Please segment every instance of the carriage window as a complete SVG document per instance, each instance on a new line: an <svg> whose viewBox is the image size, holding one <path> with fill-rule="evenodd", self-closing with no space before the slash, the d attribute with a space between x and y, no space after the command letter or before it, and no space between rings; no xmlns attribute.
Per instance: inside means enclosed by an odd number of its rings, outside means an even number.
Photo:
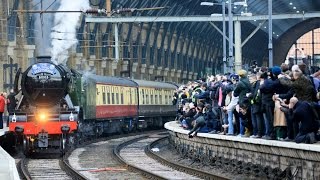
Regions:
<svg viewBox="0 0 320 180"><path fill-rule="evenodd" d="M108 91L107 96L107 104L110 104L110 93Z"/></svg>
<svg viewBox="0 0 320 180"><path fill-rule="evenodd" d="M149 98L147 94L146 97L146 104L149 104Z"/></svg>
<svg viewBox="0 0 320 180"><path fill-rule="evenodd" d="M145 104L144 91L144 89L142 89L142 104Z"/></svg>
<svg viewBox="0 0 320 180"><path fill-rule="evenodd" d="M119 93L115 93L115 104L119 104Z"/></svg>
<svg viewBox="0 0 320 180"><path fill-rule="evenodd" d="M168 98L166 94L165 96L165 104L167 104L168 100Z"/></svg>
<svg viewBox="0 0 320 180"><path fill-rule="evenodd" d="M154 103L153 95L150 95L151 99L151 104L155 104Z"/></svg>
<svg viewBox="0 0 320 180"><path fill-rule="evenodd" d="M124 104L124 96L122 92L121 95L121 104Z"/></svg>
<svg viewBox="0 0 320 180"><path fill-rule="evenodd" d="M104 92L102 93L103 99L103 104L106 104L106 93Z"/></svg>
<svg viewBox="0 0 320 180"><path fill-rule="evenodd" d="M155 95L155 103L157 106L158 102L158 95Z"/></svg>
<svg viewBox="0 0 320 180"><path fill-rule="evenodd" d="M111 104L115 104L115 99L114 95L115 97L114 93L111 94L112 102Z"/></svg>
<svg viewBox="0 0 320 180"><path fill-rule="evenodd" d="M136 89L132 89L133 91L133 95L132 100L133 98L133 104L136 104L137 90Z"/></svg>
<svg viewBox="0 0 320 180"><path fill-rule="evenodd" d="M129 99L129 103L131 106L132 102L132 96L131 89L129 90L130 92Z"/></svg>
<svg viewBox="0 0 320 180"><path fill-rule="evenodd" d="M159 104L162 104L162 95L159 95Z"/></svg>

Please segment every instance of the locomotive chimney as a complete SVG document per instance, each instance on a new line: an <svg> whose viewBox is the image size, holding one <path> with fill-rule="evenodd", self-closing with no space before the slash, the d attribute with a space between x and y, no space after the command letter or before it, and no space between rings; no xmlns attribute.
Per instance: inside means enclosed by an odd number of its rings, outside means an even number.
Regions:
<svg viewBox="0 0 320 180"><path fill-rule="evenodd" d="M36 57L36 63L49 62L51 62L51 56L40 56Z"/></svg>

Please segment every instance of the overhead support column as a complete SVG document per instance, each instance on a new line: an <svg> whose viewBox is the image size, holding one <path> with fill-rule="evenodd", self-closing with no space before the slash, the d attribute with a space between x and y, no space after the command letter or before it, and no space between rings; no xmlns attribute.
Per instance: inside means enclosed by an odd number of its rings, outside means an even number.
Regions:
<svg viewBox="0 0 320 180"><path fill-rule="evenodd" d="M269 53L269 68L273 67L273 41L272 43L273 38L272 23L272 0L268 0L268 19L269 33L268 31L269 37L269 41L268 45Z"/></svg>
<svg viewBox="0 0 320 180"><path fill-rule="evenodd" d="M241 22L239 21L235 21L235 72L238 72L238 70L242 69L242 54L241 37Z"/></svg>
<svg viewBox="0 0 320 180"><path fill-rule="evenodd" d="M227 64L226 51L226 32L225 17L225 4L226 4L225 0L223 0L222 5L222 9L223 23L222 21L223 25L223 73L226 73L227 71L227 66L226 62Z"/></svg>
<svg viewBox="0 0 320 180"><path fill-rule="evenodd" d="M118 62L119 58L119 36L118 29L118 25L116 22L114 25L115 30L114 28L114 31L115 35L114 33L115 39L115 61Z"/></svg>
<svg viewBox="0 0 320 180"><path fill-rule="evenodd" d="M229 66L231 67L230 72L233 72L234 66L233 44L233 23L232 18L233 20L232 13L232 0L229 0L228 5L228 22L229 28L228 26L229 32L229 61Z"/></svg>

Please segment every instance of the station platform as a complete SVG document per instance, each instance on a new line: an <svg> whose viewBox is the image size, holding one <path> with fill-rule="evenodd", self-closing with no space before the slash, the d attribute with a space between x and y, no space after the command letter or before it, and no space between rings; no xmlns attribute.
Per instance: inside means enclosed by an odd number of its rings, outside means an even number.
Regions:
<svg viewBox="0 0 320 180"><path fill-rule="evenodd" d="M15 160L0 146L0 179L7 180L18 180L20 179L16 166ZM0 136L3 136L9 129L10 128L5 126L7 125L4 123L3 129L0 129ZM0 142L1 145L4 142ZM1 137L0 140L3 140Z"/></svg>
<svg viewBox="0 0 320 180"><path fill-rule="evenodd" d="M204 133L198 133L196 137L189 138L188 134L189 130L184 130L176 121L172 121L165 124L165 128L169 131L170 141L176 147L188 152L197 152L208 157L212 157L221 158L229 160L236 160L242 163L249 163L261 166L262 167L269 167L284 171L289 168L292 172L296 172L296 177L299 179L307 179L311 178L316 179L320 179L320 143L312 144L298 144L294 142L288 142L273 140L267 140L255 138L250 138Z"/></svg>
<svg viewBox="0 0 320 180"><path fill-rule="evenodd" d="M9 127L4 126L3 129L0 129L0 136L3 136L5 133L6 132L9 130Z"/></svg>
<svg viewBox="0 0 320 180"><path fill-rule="evenodd" d="M12 158L0 145L0 179L7 180L19 180L20 178L17 170L16 165L14 158Z"/></svg>
<svg viewBox="0 0 320 180"><path fill-rule="evenodd" d="M240 142L259 145L263 145L275 147L288 148L295 149L299 150L312 151L320 153L320 144L319 142L314 144L298 144L294 142L290 142L273 140L267 140L259 138L253 138L243 137L231 136L215 134L203 133L198 133L197 135L200 139L200 137L205 138L209 138L222 140L236 142ZM184 130L177 122L173 121L172 121L165 124L165 128L171 131L183 134L188 135L189 130Z"/></svg>

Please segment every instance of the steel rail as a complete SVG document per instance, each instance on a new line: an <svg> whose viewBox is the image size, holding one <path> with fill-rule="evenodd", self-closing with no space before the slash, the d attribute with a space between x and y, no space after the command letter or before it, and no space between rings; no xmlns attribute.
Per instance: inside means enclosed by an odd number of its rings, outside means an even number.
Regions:
<svg viewBox="0 0 320 180"><path fill-rule="evenodd" d="M125 142L121 144L120 144L114 148L113 153L117 160L122 164L126 166L127 166L127 168L134 171L139 172L143 175L150 178L163 180L167 179L163 177L152 172L144 170L134 165L128 163L122 158L120 154L120 150L124 147L137 141L144 139L145 139L149 136L141 136L143 137L136 138Z"/></svg>
<svg viewBox="0 0 320 180"><path fill-rule="evenodd" d="M160 144L158 143L165 140L169 137L167 136L162 138L161 138L149 144L145 149L145 153L150 157L164 164L165 165L177 170L185 172L189 174L192 174L205 179L216 180L227 180L228 178L220 176L210 173L183 165L179 164L169 160L163 158L151 151L151 150L156 144Z"/></svg>

